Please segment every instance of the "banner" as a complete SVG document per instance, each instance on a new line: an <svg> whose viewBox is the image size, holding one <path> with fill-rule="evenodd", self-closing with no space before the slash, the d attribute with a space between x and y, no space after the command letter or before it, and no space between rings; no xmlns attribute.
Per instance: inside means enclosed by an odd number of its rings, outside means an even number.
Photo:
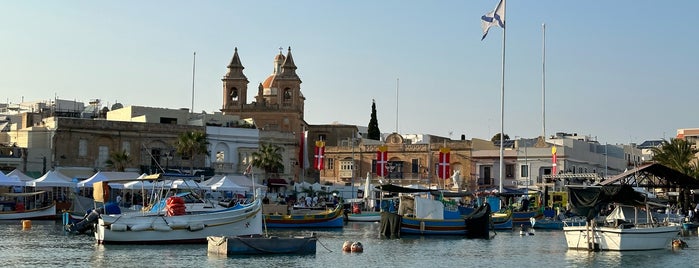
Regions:
<svg viewBox="0 0 699 268"><path fill-rule="evenodd" d="M376 171L377 176L382 177L388 176L387 171L387 164L388 160L387 153L387 146L379 146L379 148L377 152Z"/></svg>
<svg viewBox="0 0 699 268"><path fill-rule="evenodd" d="M450 149L445 147L441 147L439 152L438 171L438 177L441 179L446 179L450 177Z"/></svg>
<svg viewBox="0 0 699 268"><path fill-rule="evenodd" d="M551 151L552 153L552 177L555 176L557 168L557 161L556 150L557 152L556 146L553 146Z"/></svg>
<svg viewBox="0 0 699 268"><path fill-rule="evenodd" d="M316 144L314 156L314 168L318 170L322 170L324 167L324 159L325 142L323 141L316 141Z"/></svg>

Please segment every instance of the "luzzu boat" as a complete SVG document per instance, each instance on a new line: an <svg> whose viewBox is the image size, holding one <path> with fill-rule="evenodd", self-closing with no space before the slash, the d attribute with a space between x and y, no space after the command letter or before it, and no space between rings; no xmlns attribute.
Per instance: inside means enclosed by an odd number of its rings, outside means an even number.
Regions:
<svg viewBox="0 0 699 268"><path fill-rule="evenodd" d="M265 214L264 219L266 226L270 228L339 228L343 227L344 223L343 210L341 204L332 209L320 212L309 210L308 213L299 214L295 213L290 214Z"/></svg>

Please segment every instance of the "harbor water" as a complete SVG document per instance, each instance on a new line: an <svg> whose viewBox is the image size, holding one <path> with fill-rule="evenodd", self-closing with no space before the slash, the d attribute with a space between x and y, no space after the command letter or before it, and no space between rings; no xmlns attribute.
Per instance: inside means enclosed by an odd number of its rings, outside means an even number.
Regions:
<svg viewBox="0 0 699 268"><path fill-rule="evenodd" d="M23 230L22 221L0 221L0 259L5 267L222 267L421 267L587 267L682 267L695 266L699 261L699 240L696 231L686 233L680 238L688 243L688 248L659 250L635 252L593 252L567 249L562 231L551 231L537 230L534 236L520 236L519 231L500 231L490 240L449 237L428 237L412 236L395 239L379 238L378 233L379 223L349 222L343 229L331 230L269 230L270 235L284 236L305 235L315 232L319 238L316 255L299 255L223 257L207 254L207 244L189 245L97 245L92 236L64 234L60 221L33 221L31 227ZM360 241L364 247L364 253L353 253L341 252L342 244L346 241Z"/></svg>

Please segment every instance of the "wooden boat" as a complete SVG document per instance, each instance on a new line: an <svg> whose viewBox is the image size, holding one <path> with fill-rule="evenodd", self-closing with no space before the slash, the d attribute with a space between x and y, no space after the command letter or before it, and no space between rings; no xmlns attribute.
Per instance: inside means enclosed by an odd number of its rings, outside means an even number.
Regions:
<svg viewBox="0 0 699 268"><path fill-rule="evenodd" d="M347 216L348 221L365 222L379 222L381 218L381 212L365 211L364 212L356 213L348 213Z"/></svg>
<svg viewBox="0 0 699 268"><path fill-rule="evenodd" d="M95 230L95 238L99 244L160 244L183 243L206 243L208 236L234 236L258 234L262 234L262 224L261 201L258 199L249 204L236 206L222 210L206 212L194 212L171 216L167 214L133 213L112 215L100 214Z"/></svg>
<svg viewBox="0 0 699 268"><path fill-rule="evenodd" d="M504 212L498 212L492 213L492 222L493 224L492 229L497 230L512 230L514 226L513 224L513 220L511 211L508 210Z"/></svg>
<svg viewBox="0 0 699 268"><path fill-rule="evenodd" d="M223 255L249 255L272 254L316 254L316 249L317 239L315 235L307 236L282 237L274 236L250 235L252 236L219 237L217 236L210 236L207 238L208 242L208 252Z"/></svg>
<svg viewBox="0 0 699 268"><path fill-rule="evenodd" d="M544 217L542 212L538 210L530 210L528 211L513 211L512 213L512 217L513 225L516 226L520 226L522 225L527 226L531 226L531 218L535 218L536 219Z"/></svg>
<svg viewBox="0 0 699 268"><path fill-rule="evenodd" d="M643 215L635 204L645 204L645 213L650 214L651 210L644 196L628 185L607 185L603 186L568 187L570 202L573 212L579 215L586 215L586 226L564 226L563 229L568 249L606 250L615 251L640 250L649 250L669 248L673 239L679 236L681 226L677 224L670 224L666 222L654 222L651 214L646 216L646 222L638 221L639 215ZM598 225L594 219L599 213L599 209L609 203L613 203L617 205L614 211L608 216L602 225ZM631 211L628 216L624 208Z"/></svg>
<svg viewBox="0 0 699 268"><path fill-rule="evenodd" d="M13 201L3 202L0 205L0 220L28 220L32 219L39 220L52 220L57 218L56 209L56 203L51 203L47 205L36 207L25 207L25 200L35 197L44 193L46 191L37 191L39 192L23 193L1 193L3 197L11 199Z"/></svg>
<svg viewBox="0 0 699 268"><path fill-rule="evenodd" d="M442 202L437 200L432 200L418 197L414 197L417 209L413 209L417 214L409 213L405 213L404 204L411 203L406 195L401 200L400 204L401 208L398 213L386 212L382 212L381 225L380 229L381 235L392 237L398 237L401 235L454 235L478 238L489 238L489 233L491 221L490 205L485 204L476 209L472 214L466 216L455 214L459 216L446 218L438 212L445 209ZM437 212L430 215L420 215L420 211L426 210ZM431 208L423 209L430 206Z"/></svg>
<svg viewBox="0 0 699 268"><path fill-rule="evenodd" d="M310 211L304 214L294 213L290 215L278 214L265 214L264 219L266 226L270 228L342 228L344 224L343 211L342 206L338 205L333 209L319 212L315 211Z"/></svg>
<svg viewBox="0 0 699 268"><path fill-rule="evenodd" d="M547 217L545 218L538 218L540 219L533 218L529 219L533 228L538 229L563 230L563 226L584 226L586 223L585 219L581 217L572 217L561 220L554 218Z"/></svg>

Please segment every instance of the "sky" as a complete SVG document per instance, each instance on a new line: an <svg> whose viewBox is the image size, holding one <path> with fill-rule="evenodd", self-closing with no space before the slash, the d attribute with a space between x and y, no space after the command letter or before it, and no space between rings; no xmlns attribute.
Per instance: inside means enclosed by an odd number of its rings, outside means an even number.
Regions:
<svg viewBox="0 0 699 268"><path fill-rule="evenodd" d="M497 0L452 0L430 1L397 0L199 1L59 1L13 0L0 3L0 103L13 103L58 99L87 102L98 98L108 107L114 104L170 108L185 108L212 113L222 109L222 78L236 47L249 82L248 100L252 99L259 83L272 73L274 55L291 47L305 100L305 121L311 125L336 123L369 126L372 100L376 102L379 127L383 133L428 134L459 139L489 139L502 129L511 138L529 138L561 132L589 136L601 143L622 144L673 138L679 128L699 128L699 118L692 112L699 97L699 17L683 11L699 10L699 1L616 0L612 1L509 0L506 7L504 98L501 94L503 57L503 28L493 27L482 42L481 16L495 9Z"/></svg>

